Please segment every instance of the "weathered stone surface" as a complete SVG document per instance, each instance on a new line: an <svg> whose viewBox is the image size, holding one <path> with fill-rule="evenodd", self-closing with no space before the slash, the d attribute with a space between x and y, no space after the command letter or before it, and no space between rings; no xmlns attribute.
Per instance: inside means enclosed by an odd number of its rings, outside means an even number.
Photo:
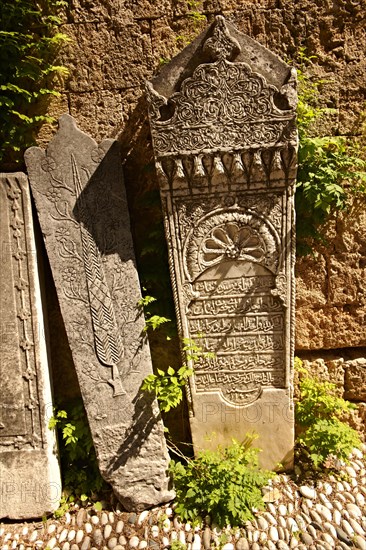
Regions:
<svg viewBox="0 0 366 550"><path fill-rule="evenodd" d="M136 106L138 101L137 93L132 90L128 89L120 92L115 91L111 92L99 91L81 94L71 93L69 97L70 113L73 116L78 118L78 125L83 131L92 135L99 135L102 139L109 138L115 138L119 135L120 131ZM91 111L96 115L92 118L89 116Z"/></svg>
<svg viewBox="0 0 366 550"><path fill-rule="evenodd" d="M287 467L291 464L293 451L293 405L291 400L294 314L293 269L294 265L293 194L296 169L297 134L295 124L296 93L294 72L276 56L219 18L162 70L149 87L150 123L164 214L176 308L182 337L200 340L205 351L214 353L214 358L200 357L195 363L189 390L192 435L195 449L230 442L232 437L242 440L246 432L253 430L260 434L259 446L263 449L262 464L273 468L280 462ZM210 443L207 439L213 432L216 436Z"/></svg>
<svg viewBox="0 0 366 550"><path fill-rule="evenodd" d="M345 396L347 399L359 401L366 401L366 358L359 358L352 361L347 361L345 364Z"/></svg>
<svg viewBox="0 0 366 550"><path fill-rule="evenodd" d="M147 64L152 62L151 42L149 35L142 31L138 23L130 20L114 26L114 32L110 32L108 26L104 24L86 23L81 25L72 23L67 26L67 31L72 41L63 55L67 55L68 67L70 71L69 87L72 92L88 92L107 89L112 90L136 86L144 79L144 67L140 62L143 58ZM98 55L93 55L97 49Z"/></svg>
<svg viewBox="0 0 366 550"><path fill-rule="evenodd" d="M171 0L162 0L158 3L153 0L113 0L113 2L92 2L92 6L88 0L77 0L73 2L72 7L69 12L69 20L72 22L94 22L98 23L103 22L110 22L113 26L116 22L123 21L130 21L134 19L154 19L160 17L162 13L171 13ZM175 0L174 4L179 3Z"/></svg>
<svg viewBox="0 0 366 550"><path fill-rule="evenodd" d="M1 318L0 343L0 377L1 381L0 404L0 517L19 519L39 517L58 508L61 495L61 484L56 445L55 433L48 429L49 418L52 413L52 403L43 315L30 196L27 177L22 173L0 174L0 216L1 252L0 303Z"/></svg>
<svg viewBox="0 0 366 550"><path fill-rule="evenodd" d="M297 310L296 319L296 347L298 350L307 349L338 349L342 347L362 346L366 345L366 338L364 329L365 323L365 307L350 307L344 308L327 307L314 309L302 309Z"/></svg>
<svg viewBox="0 0 366 550"><path fill-rule="evenodd" d="M187 14L187 4L182 3L182 15L172 24L171 18L166 15L163 17L151 21L151 27L150 31L151 35L152 52L154 57L155 67L159 67L163 65L180 52L190 41L194 40L199 32L203 31L207 24L205 17L197 21L193 28L191 24L193 18Z"/></svg>
<svg viewBox="0 0 366 550"><path fill-rule="evenodd" d="M327 268L326 259L320 254L313 257L306 258L297 258L296 265L296 312L299 308L309 306L312 308L321 307L327 304L327 299L328 284L327 277Z"/></svg>
<svg viewBox="0 0 366 550"><path fill-rule="evenodd" d="M366 237L364 229L366 225L366 203L358 198L348 213L338 215L337 220L330 223L325 234L327 245L316 250L314 258L299 258L296 268L298 293L296 315L296 349L301 350L361 347L366 345L366 334L364 329L366 316Z"/></svg>
<svg viewBox="0 0 366 550"><path fill-rule="evenodd" d="M349 423L355 429L362 435L364 441L366 441L366 402L357 402L357 410L351 411Z"/></svg>
<svg viewBox="0 0 366 550"><path fill-rule="evenodd" d="M77 129L74 119L67 114L60 118L58 132L45 152L39 148L29 148L25 155L28 171L68 337L90 425L102 476L110 483L118 497L126 508L140 509L169 500L173 494L168 489L167 467L168 458L162 426L156 402L140 389L141 381L152 371L148 345L142 334L144 319L137 305L140 295L129 223L118 144L108 139L99 145L87 135Z"/></svg>

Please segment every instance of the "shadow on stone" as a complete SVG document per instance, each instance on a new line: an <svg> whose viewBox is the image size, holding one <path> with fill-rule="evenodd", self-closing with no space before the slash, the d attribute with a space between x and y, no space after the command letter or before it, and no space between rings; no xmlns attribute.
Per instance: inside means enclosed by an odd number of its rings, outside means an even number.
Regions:
<svg viewBox="0 0 366 550"><path fill-rule="evenodd" d="M116 175L116 166L121 162L119 145L116 141L111 146L102 159L99 166L92 175L86 185L82 190L72 210L76 220L84 226L92 236L97 247L102 256L106 256L117 253L123 262L132 261L135 266L135 260L131 253L131 247L125 245L124 240L119 237L125 230L126 223L121 215L127 208L126 202L121 193L122 182ZM104 154L101 149L100 154Z"/></svg>
<svg viewBox="0 0 366 550"><path fill-rule="evenodd" d="M132 422L125 434L125 438L115 455L106 466L106 471L107 475L112 475L114 471L126 465L131 458L139 455L144 443L149 437L157 422L161 420L160 415L153 406L154 400L154 396L140 389L133 401L134 411Z"/></svg>

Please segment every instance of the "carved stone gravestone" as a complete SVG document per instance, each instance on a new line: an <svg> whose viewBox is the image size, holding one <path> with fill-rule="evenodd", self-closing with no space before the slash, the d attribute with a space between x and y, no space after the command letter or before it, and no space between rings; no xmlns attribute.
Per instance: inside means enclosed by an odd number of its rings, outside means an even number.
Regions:
<svg viewBox="0 0 366 550"><path fill-rule="evenodd" d="M1 381L0 402L0 517L19 519L39 517L58 508L61 495L61 483L55 436L54 432L48 429L49 418L52 413L52 403L43 317L29 187L27 177L22 173L0 174L0 232L1 236L0 317L0 377Z"/></svg>
<svg viewBox="0 0 366 550"><path fill-rule="evenodd" d="M173 495L169 489L167 471L168 457L162 425L156 401L140 389L142 381L152 370L148 344L142 336L144 324L143 314L137 303L141 296L136 268L118 143L112 140L105 140L98 146L95 141L77 128L74 119L67 114L60 118L58 132L45 151L34 147L27 150L25 159L68 338L94 442L101 474L112 486L117 496L127 509L142 509L171 499Z"/></svg>
<svg viewBox="0 0 366 550"><path fill-rule="evenodd" d="M296 94L296 73L276 56L218 16L213 24L164 68L148 87L150 125L163 206L176 308L181 335L198 341L205 351L214 352L215 358L202 357L195 363L189 391L192 436L195 449L230 442L233 437L242 440L247 432L256 431L260 437L258 444L263 450L261 461L264 466L275 467L280 461L286 468L292 464L294 433L292 391L292 369L294 337L294 188L296 173L297 132L295 122ZM206 437L215 434L209 443Z"/></svg>

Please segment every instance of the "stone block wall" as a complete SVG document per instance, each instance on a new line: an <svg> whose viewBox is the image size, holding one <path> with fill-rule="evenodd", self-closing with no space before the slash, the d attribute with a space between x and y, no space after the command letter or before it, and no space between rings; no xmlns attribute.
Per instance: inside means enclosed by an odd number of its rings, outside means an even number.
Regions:
<svg viewBox="0 0 366 550"><path fill-rule="evenodd" d="M145 245L146 235L155 219L145 215L141 199L146 193L157 191L157 184L152 161L151 139L147 123L147 109L144 97L144 82L152 77L163 63L174 56L218 14L222 14L237 27L285 59L293 59L300 48L304 48L308 56L316 55L310 72L324 82L321 87L322 105L333 109L331 114L319 131L324 134L331 133L362 138L362 114L366 101L366 0L244 0L70 0L62 29L73 41L63 50L60 61L69 68L70 75L60 86L61 98L53 100L49 110L54 117L66 112L74 116L79 126L99 141L107 137L120 139L123 147L125 176L138 259ZM297 354L311 363L316 371L320 365L328 378L341 385L344 396L360 403L360 412L355 422L360 424L366 415L365 379L366 375L366 223L365 204L355 204L348 215L340 215L328 225L328 244L313 252L315 256L297 259ZM40 145L47 143L55 129L51 125L43 128L39 136ZM165 349L163 362L170 362Z"/></svg>
<svg viewBox="0 0 366 550"><path fill-rule="evenodd" d="M304 48L308 56L316 55L313 66L313 73L324 80L322 91L324 105L333 108L331 130L340 134L361 135L359 116L365 105L365 73L366 65L365 42L365 0L329 0L319 3L307 0L195 0L102 0L70 0L62 28L73 40L61 55L61 60L69 69L70 75L63 85L61 100L55 100L53 110L55 114L67 111L77 118L79 125L98 140L108 137L118 138L130 124L131 115L143 93L144 81L157 72L160 64L174 56L220 13L237 27L285 59L293 59L300 48ZM47 129L40 137L48 141Z"/></svg>

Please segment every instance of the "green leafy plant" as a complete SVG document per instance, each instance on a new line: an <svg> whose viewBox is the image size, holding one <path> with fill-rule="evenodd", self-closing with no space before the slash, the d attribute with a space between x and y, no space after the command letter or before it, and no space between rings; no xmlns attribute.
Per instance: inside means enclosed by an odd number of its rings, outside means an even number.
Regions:
<svg viewBox="0 0 366 550"><path fill-rule="evenodd" d="M170 319L160 315L156 314L151 314L149 310L147 309L149 305L157 301L155 297L147 295L138 300L138 305L144 309L145 319L145 325L143 331L146 332L150 329L155 330L160 327L164 324L170 322Z"/></svg>
<svg viewBox="0 0 366 550"><path fill-rule="evenodd" d="M306 431L300 439L301 443L306 446L310 453L310 457L315 467L317 468L325 464L328 458L333 455L338 459L348 462L350 454L354 448L360 447L361 441L357 432L347 424L336 418L326 418L322 419L317 419Z"/></svg>
<svg viewBox="0 0 366 550"><path fill-rule="evenodd" d="M320 380L315 376L310 376L309 372L302 366L302 362L297 358L295 366L299 374L299 382L300 398L296 405L296 421L304 430L297 441L308 449L310 458L316 468L325 464L326 460L332 455L339 459L347 461L350 454L355 447L360 447L361 441L357 432L342 420L353 410L358 407L337 395L337 387L332 383Z"/></svg>
<svg viewBox="0 0 366 550"><path fill-rule="evenodd" d="M233 440L231 445L225 448L220 446L216 451L200 451L194 459L187 459L186 466L179 462L171 461L169 468L174 480L177 504L176 511L184 521L199 522L201 518L209 514L212 520L222 527L227 525L236 526L253 517L253 509L259 510L264 508L261 489L275 473L260 469L258 465L258 457L259 449L252 447L256 434L248 434L243 442Z"/></svg>
<svg viewBox="0 0 366 550"><path fill-rule="evenodd" d="M64 76L68 73L65 67L53 63L60 47L70 39L64 34L59 32L60 19L59 14L61 9L69 3L63 0L2 0L1 6L0 23L0 104L1 117L0 138L2 145L0 153L0 162L10 166L22 162L22 154L25 148L33 144L35 133L43 123L54 120L47 115L47 99L54 95L59 95L52 83L54 75Z"/></svg>
<svg viewBox="0 0 366 550"><path fill-rule="evenodd" d="M347 209L351 203L351 198L366 193L366 163L362 156L362 151L348 138L340 136L314 136L314 124L320 121L332 110L318 107L322 80L313 81L307 73L308 68L314 58L305 56L304 50L299 51L299 63L297 67L299 84L298 118L299 140L297 187L296 200L298 251L302 255L312 251L312 240L324 241L320 228L334 212Z"/></svg>
<svg viewBox="0 0 366 550"><path fill-rule="evenodd" d="M197 27L201 22L206 20L206 16L198 11L201 7L201 2L193 0L188 0L188 8L189 6L190 10L188 13L189 17L192 18L193 22Z"/></svg>
<svg viewBox="0 0 366 550"><path fill-rule="evenodd" d="M157 374L151 374L144 379L141 389L147 391L155 393L161 410L164 412L169 412L171 408L177 407L182 400L183 396L183 391L182 389L186 384L189 377L193 372L193 370L184 365L176 371L171 367L168 368L166 372L159 369L157 370Z"/></svg>
<svg viewBox="0 0 366 550"><path fill-rule="evenodd" d="M202 9L202 2L199 0L188 0L187 3L188 10L187 14L191 21L193 25L189 25L190 29L186 29L185 33L176 35L176 41L179 47L184 47L190 43L194 38L197 31L201 26L202 22L206 22L206 16L199 11Z"/></svg>
<svg viewBox="0 0 366 550"><path fill-rule="evenodd" d="M148 375L144 380L141 389L150 392L154 392L159 403L160 409L164 412L169 412L171 408L177 407L183 399L183 388L186 384L189 378L193 373L193 369L185 364L177 370L169 366L166 372L157 368L157 374ZM182 349L185 355L187 362L195 362L201 357L213 358L214 354L210 352L205 352L194 340L184 337Z"/></svg>
<svg viewBox="0 0 366 550"><path fill-rule="evenodd" d="M183 344L182 349L185 354L186 360L189 361L196 362L199 358L204 357L210 359L215 357L215 353L209 352L204 351L202 347L194 340L189 338L183 338ZM202 338L205 336L201 334L197 334L197 338Z"/></svg>
<svg viewBox="0 0 366 550"><path fill-rule="evenodd" d="M54 514L53 514L56 519L60 519L61 518L69 511L70 507L70 506L74 501L74 497L63 492L62 497L61 495L59 506L57 510L55 510Z"/></svg>
<svg viewBox="0 0 366 550"><path fill-rule="evenodd" d="M68 496L65 505L70 501L70 497L76 496L84 500L91 498L95 500L96 495L101 491L107 488L107 486L100 474L98 466L90 430L85 411L82 403L79 401L70 406L68 411L62 409L55 411L54 416L49 420L49 429L57 429L59 434L59 445L61 461L61 467L65 492Z"/></svg>
<svg viewBox="0 0 366 550"><path fill-rule="evenodd" d="M166 57L162 56L159 59L159 66L161 67L169 63L170 61L170 59Z"/></svg>

